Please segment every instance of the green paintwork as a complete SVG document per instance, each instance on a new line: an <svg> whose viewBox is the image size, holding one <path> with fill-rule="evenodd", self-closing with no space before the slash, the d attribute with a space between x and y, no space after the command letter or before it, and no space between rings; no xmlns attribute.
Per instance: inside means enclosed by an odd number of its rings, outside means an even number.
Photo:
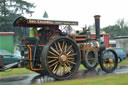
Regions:
<svg viewBox="0 0 128 85"><path fill-rule="evenodd" d="M13 35L0 35L0 49L3 49L8 51L12 53L14 53L14 46Z"/></svg>

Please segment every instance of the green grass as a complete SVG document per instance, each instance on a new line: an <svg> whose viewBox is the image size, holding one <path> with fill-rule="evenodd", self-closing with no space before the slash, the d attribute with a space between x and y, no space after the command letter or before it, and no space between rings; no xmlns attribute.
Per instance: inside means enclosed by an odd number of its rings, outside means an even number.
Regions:
<svg viewBox="0 0 128 85"><path fill-rule="evenodd" d="M81 79L73 80L67 80L63 81L51 82L40 84L32 84L35 85L128 85L128 74L123 74L119 75L116 75L102 76L90 78Z"/></svg>
<svg viewBox="0 0 128 85"><path fill-rule="evenodd" d="M119 66L124 65L128 65L128 60L124 59L126 60L124 60L117 65ZM79 68L80 69L87 69L81 64ZM99 68L100 68L100 65L96 66Z"/></svg>
<svg viewBox="0 0 128 85"><path fill-rule="evenodd" d="M85 69L84 65L81 64L79 68L80 69Z"/></svg>
<svg viewBox="0 0 128 85"><path fill-rule="evenodd" d="M120 65L128 65L128 60L127 59L123 60L123 61L118 64Z"/></svg>
<svg viewBox="0 0 128 85"><path fill-rule="evenodd" d="M36 73L25 68L16 68L14 69L10 69L3 72L0 72L0 76L5 76L16 75L29 74ZM121 65L128 65L128 60L125 60L120 63L118 64ZM79 68L80 69L87 69L81 64ZM97 67L100 68L99 64Z"/></svg>
<svg viewBox="0 0 128 85"><path fill-rule="evenodd" d="M16 75L29 74L36 73L34 72L33 72L25 68L14 68L16 69L12 68L14 69L9 69L3 72L0 72L0 76L5 76Z"/></svg>

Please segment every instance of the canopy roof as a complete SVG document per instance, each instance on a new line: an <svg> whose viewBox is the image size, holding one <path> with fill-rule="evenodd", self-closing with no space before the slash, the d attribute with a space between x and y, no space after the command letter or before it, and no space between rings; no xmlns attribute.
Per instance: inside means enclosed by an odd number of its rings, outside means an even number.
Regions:
<svg viewBox="0 0 128 85"><path fill-rule="evenodd" d="M16 27L40 27L52 25L78 25L78 22L76 21L63 21L51 20L47 20L33 19L28 19L24 17L20 17L16 19L13 25Z"/></svg>

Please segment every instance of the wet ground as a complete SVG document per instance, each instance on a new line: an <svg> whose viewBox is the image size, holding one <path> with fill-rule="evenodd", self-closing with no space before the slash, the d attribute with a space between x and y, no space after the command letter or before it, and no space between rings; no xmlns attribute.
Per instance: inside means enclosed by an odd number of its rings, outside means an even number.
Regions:
<svg viewBox="0 0 128 85"><path fill-rule="evenodd" d="M40 83L51 82L56 81L55 79L48 76L41 76L38 74L30 74L26 75L22 75L18 76L19 75L15 76L4 77L0 77L0 85L29 85L37 83L39 84ZM128 66L120 66L122 67L118 67L113 73L106 73L100 69L91 70L91 71L86 70L82 69L78 71L75 75L73 75L71 79L87 78L90 77L102 76L106 75L119 74L123 74L128 73Z"/></svg>

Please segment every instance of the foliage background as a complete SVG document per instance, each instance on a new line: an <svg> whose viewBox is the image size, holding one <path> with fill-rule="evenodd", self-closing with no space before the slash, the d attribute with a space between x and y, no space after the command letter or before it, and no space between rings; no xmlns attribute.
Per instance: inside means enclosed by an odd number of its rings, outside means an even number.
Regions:
<svg viewBox="0 0 128 85"><path fill-rule="evenodd" d="M32 8L36 8L35 7L33 3L30 3L24 0L0 0L0 32L15 32L14 38L15 42L18 41L19 37L22 37L23 35L24 28L23 30L23 28L19 28L13 27L13 23L17 17L18 18L19 16L23 16L25 14L29 14L31 17L32 13L33 13L35 12L31 11ZM29 32L28 29L27 32Z"/></svg>

